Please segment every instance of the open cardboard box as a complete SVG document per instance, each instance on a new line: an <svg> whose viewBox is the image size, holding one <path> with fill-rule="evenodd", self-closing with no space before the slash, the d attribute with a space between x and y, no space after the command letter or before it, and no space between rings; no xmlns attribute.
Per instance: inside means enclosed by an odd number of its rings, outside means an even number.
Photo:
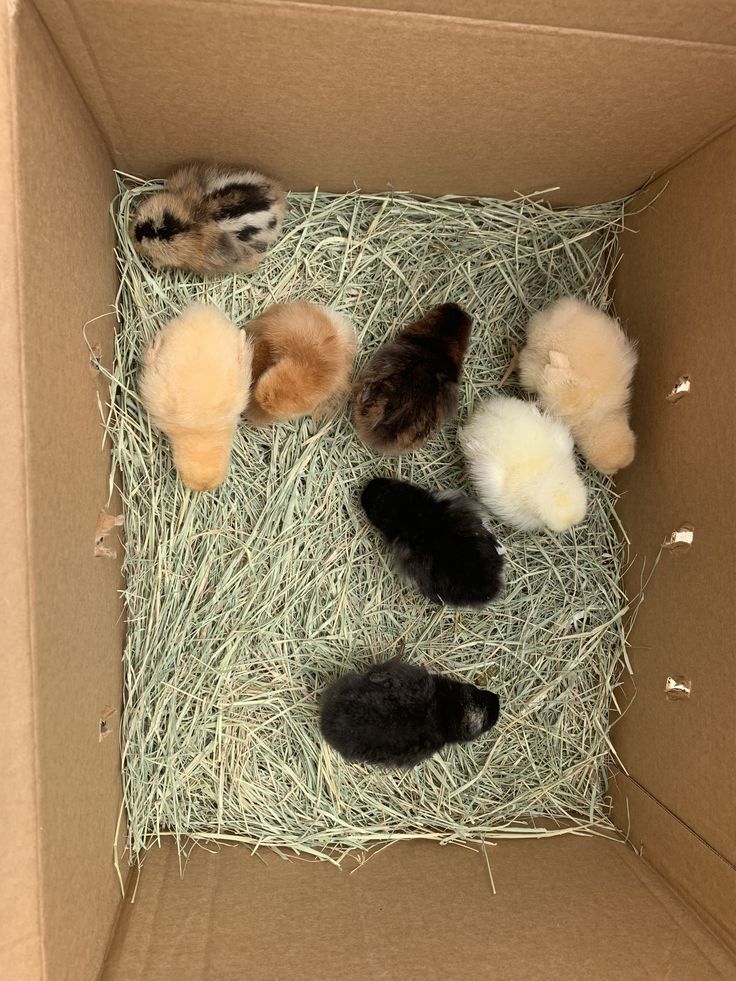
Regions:
<svg viewBox="0 0 736 981"><path fill-rule="evenodd" d="M261 979L618 978L736 978L736 767L733 519L735 459L733 412L736 178L736 8L730 0L619 1L589 0L352 0L352 5L249 0L16 0L3 7L2 177L2 482L2 730L0 973L3 978L133 981ZM132 904L122 901L111 855L121 796L117 739L123 634L119 561L94 555L96 519L108 496L109 458L103 446L97 399L103 387L82 338L81 325L111 309L117 291L109 204L114 194L113 167L152 177L191 157L252 162L296 189L385 189L503 196L560 185L553 200L584 204L632 191L652 174L665 175L669 185L654 207L632 220L616 282L616 308L641 348L634 411L639 459L620 479L621 511L635 554L652 562L663 539L687 520L696 530L689 551L664 555L631 637L637 696L613 734L626 769L613 780L614 819L628 843L576 836L498 843L492 850L495 896L481 855L471 850L417 843L388 848L353 876L325 864L252 857L242 848L195 852L182 881L173 845L150 852ZM91 323L87 335L110 363L113 316ZM691 698L672 702L663 693L669 674L692 679ZM692 394L673 405L664 398L682 373L692 376ZM111 707L111 736L100 740L100 720Z"/></svg>

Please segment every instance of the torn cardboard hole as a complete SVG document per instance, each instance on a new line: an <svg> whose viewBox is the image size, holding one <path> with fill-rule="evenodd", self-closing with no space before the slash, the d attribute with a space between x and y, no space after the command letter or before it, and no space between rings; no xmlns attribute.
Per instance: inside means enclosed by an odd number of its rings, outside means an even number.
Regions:
<svg viewBox="0 0 736 981"><path fill-rule="evenodd" d="M102 349L101 344L97 343L89 347L90 354L89 361L90 369L95 373L99 373L101 369L100 361L102 356Z"/></svg>
<svg viewBox="0 0 736 981"><path fill-rule="evenodd" d="M687 551L692 545L694 538L694 526L689 523L684 523L681 527L672 532L663 543L663 548L672 551Z"/></svg>
<svg viewBox="0 0 736 981"><path fill-rule="evenodd" d="M667 401L671 403L675 403L690 393L691 385L691 377L688 375L683 375L678 378L669 394L666 397Z"/></svg>
<svg viewBox="0 0 736 981"><path fill-rule="evenodd" d="M114 528L123 526L123 515L110 515L103 509L98 514L95 537L94 553L95 557L116 558L117 554L115 550L108 547L104 544L105 539Z"/></svg>
<svg viewBox="0 0 736 981"><path fill-rule="evenodd" d="M666 697L670 700L690 699L692 684L691 679L679 675L667 676L665 687L665 691Z"/></svg>
<svg viewBox="0 0 736 981"><path fill-rule="evenodd" d="M113 730L111 721L117 710L107 705L100 713L98 735L98 741L101 742L110 735Z"/></svg>

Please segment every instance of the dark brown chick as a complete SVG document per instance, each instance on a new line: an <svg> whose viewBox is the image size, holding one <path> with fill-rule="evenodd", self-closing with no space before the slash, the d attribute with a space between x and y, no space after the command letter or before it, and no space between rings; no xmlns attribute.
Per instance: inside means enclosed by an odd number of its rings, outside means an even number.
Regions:
<svg viewBox="0 0 736 981"><path fill-rule="evenodd" d="M468 314L453 302L432 309L423 317L406 328L392 341L382 347L364 369L355 387L354 419L357 431L363 441L378 454L403 454L420 448L430 436L449 422L457 412L459 385L463 362L468 346L472 321Z"/></svg>

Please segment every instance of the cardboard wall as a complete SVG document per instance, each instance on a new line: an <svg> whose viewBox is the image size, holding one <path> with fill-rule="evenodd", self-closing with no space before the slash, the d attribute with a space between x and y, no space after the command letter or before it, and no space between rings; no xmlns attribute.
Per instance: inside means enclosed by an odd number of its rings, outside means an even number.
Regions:
<svg viewBox="0 0 736 981"><path fill-rule="evenodd" d="M19 329L21 304L16 233L16 179L13 139L15 109L11 70L13 41L7 15L0 15L0 187L0 306L0 392L0 426L4 471L0 486L0 555L3 563L0 596L0 780L0 827L2 831L2 868L0 880L0 964L18 978L40 978L42 970L42 948L40 904L40 879L37 860L37 780L35 750L34 691L31 651L31 617L29 587L30 550L25 518L27 491L24 444L25 424L22 394L22 334Z"/></svg>
<svg viewBox="0 0 736 981"><path fill-rule="evenodd" d="M116 289L112 228L107 212L115 190L110 158L32 3L13 4L7 74L12 114L8 148L14 156L12 196L17 247L8 264L14 275L14 302L3 310L3 329L13 333L1 359L8 384L3 390L3 409L13 417L3 420L13 453L4 463L3 490L13 489L4 509L3 532L21 540L24 580L4 585L5 611L16 631L3 676L3 693L12 708L9 750L2 758L14 781L3 780L3 799L11 789L9 824L3 823L3 838L13 830L34 853L26 866L27 883L2 877L0 892L11 913L28 916L27 949L10 948L11 966L3 965L2 976L18 981L42 977L37 961L45 956L45 978L85 981L96 976L121 898L112 862L112 844L121 798L117 729L120 709L122 635L119 562L94 557L96 517L108 498L109 453L103 450L97 392L105 394L81 333L85 322L113 308ZM91 326L88 334L110 364L114 319L111 315ZM107 706L119 711L109 722L113 735L99 742L100 715ZM37 881L34 916L24 907Z"/></svg>
<svg viewBox="0 0 736 981"><path fill-rule="evenodd" d="M538 3L523 19L540 16L537 26L478 19L479 3L465 2L452 17L444 0L409 4L409 11L291 2L192 0L36 0L102 129L118 166L145 176L163 176L174 164L193 157L248 161L281 177L293 189L349 190L355 181L363 190L394 188L431 194L490 194L505 197L561 185L555 200L576 203L598 201L631 191L729 124L736 115L736 48L717 42L733 41L732 15L720 37L722 2L699 4L678 0L670 12L640 14L631 23L646 36L618 33L625 13L636 10L633 0L616 16L605 1L566 3L554 16L552 3ZM520 4L491 4L500 17L521 17ZM648 37L657 21L669 37Z"/></svg>
<svg viewBox="0 0 736 981"><path fill-rule="evenodd" d="M350 6L433 14L533 26L542 26L635 36L730 44L736 44L736 7L728 0L669 0L657 3L643 3L639 0L619 0L615 4L584 0L350 0ZM341 0L315 0L321 5L338 7L347 5Z"/></svg>
<svg viewBox="0 0 736 981"><path fill-rule="evenodd" d="M195 849L182 880L174 846L148 853L134 905L126 904L102 981L212 981L271 981L292 978L310 981L457 981L461 978L502 978L515 981L543 978L588 981L663 979L687 981L734 977L735 963L655 874L622 843L567 836L545 841L508 841L486 846L496 892L494 896L484 857L469 849L416 842L399 844L372 857L365 867L351 874L322 863L286 861L269 852L255 858L242 849L224 849L218 855Z"/></svg>
<svg viewBox="0 0 736 981"><path fill-rule="evenodd" d="M664 553L632 632L630 658L635 674L636 696L614 732L615 743L633 783L620 798L616 817L625 828L625 796L642 803L632 809L634 842L651 862L712 915L736 946L736 769L733 762L736 751L733 693L736 689L736 566L733 537L734 503L736 499L736 431L733 420L733 375L736 368L736 279L733 264L736 247L736 131L732 131L705 148L667 175L668 185L656 205L631 221L634 233L626 235L616 282L616 302L631 334L639 339L640 358L633 407L633 425L639 436L638 460L617 481L622 494L619 510L632 542L632 552L651 566L665 538L686 521L694 525L694 543L688 552ZM693 681L691 698L683 701L668 701L664 692L667 675L681 675ZM665 401L678 376L691 375L692 393L674 405ZM638 592L640 564L632 568L626 585L631 596Z"/></svg>
<svg viewBox="0 0 736 981"><path fill-rule="evenodd" d="M560 6L563 28L549 14L536 29L443 15L441 40L435 15L295 3L39 0L39 7L74 74L73 83L30 0L19 0L0 40L10 57L0 93L0 122L12 141L0 150L3 268L2 424L7 443L1 546L9 569L3 592L3 877L0 887L3 971L15 979L93 978L99 965L120 900L110 857L120 798L117 736L98 741L100 713L119 706L121 635L118 565L93 556L96 514L107 498L109 465L96 413L99 378L92 369L79 326L111 307L116 285L108 207L114 192L111 163L152 174L189 155L245 157L301 186L381 186L388 182L418 191L508 194L561 182L565 200L597 199L626 191L724 126L735 110L736 50L714 42L714 3L695 20L686 0L673 5L658 40L619 35L599 4ZM727 288L733 281L733 134L699 152L674 171L668 198L642 218L619 277L618 305L643 343L635 412L642 464L625 476L622 510L637 552L651 556L674 522L693 520L697 544L656 578L633 637L639 697L616 733L622 756L631 765L634 840L725 937L732 912L734 845L733 727L729 725L728 694L733 690L732 573L728 540L734 456L727 373L733 362ZM701 978L731 975L718 944L633 855L610 844L573 839L563 842L505 844L497 850L504 905L490 906L484 866L461 850L391 849L359 877L269 858L266 869L239 850L213 857L197 852L183 884L171 848L150 857L136 908L128 906L110 958L109 979L241 977L245 962L257 973L278 963L353 977L389 962L405 978L447 976L461 957L479 977L498 963L520 973L542 962L569 977L617 977L625 955L628 977ZM665 674L676 669L694 677L690 703L666 703L661 690ZM659 401L683 369L694 374L694 397L675 407ZM108 317L89 329L109 363L113 320ZM409 928L427 940L419 955L404 943ZM712 886L704 889L705 868L714 869ZM379 941L388 961L372 956ZM717 867L697 858L704 848Z"/></svg>

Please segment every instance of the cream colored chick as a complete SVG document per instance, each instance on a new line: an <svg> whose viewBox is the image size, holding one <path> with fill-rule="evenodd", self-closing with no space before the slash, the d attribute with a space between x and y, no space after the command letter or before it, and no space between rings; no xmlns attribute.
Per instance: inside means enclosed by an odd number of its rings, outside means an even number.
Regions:
<svg viewBox="0 0 736 981"><path fill-rule="evenodd" d="M560 421L540 411L535 404L500 395L483 403L459 433L471 478L481 501L508 525L527 531L548 527L552 531L561 532L584 519L587 502L586 488L576 469L573 440L569 429Z"/></svg>
<svg viewBox="0 0 736 981"><path fill-rule="evenodd" d="M240 415L247 405L252 371L252 349L244 331L239 330L217 307L202 303L191 305L163 327L146 353L138 388L153 423L170 439L176 468L183 483L193 491L213 490L223 482L228 473L233 439Z"/></svg>
<svg viewBox="0 0 736 981"><path fill-rule="evenodd" d="M253 386L246 416L253 425L262 426L285 421L308 414L318 419L347 394L356 345L356 335L348 319L329 308L304 301L274 305L247 325L247 334L254 347Z"/></svg>
<svg viewBox="0 0 736 981"><path fill-rule="evenodd" d="M634 460L635 438L628 421L630 389L637 358L634 346L626 337L617 321L587 303L567 296L534 316L529 324L527 343L519 356L519 376L522 385L539 396L540 402L569 426L582 453L593 466L604 473L611 474L629 465Z"/></svg>

